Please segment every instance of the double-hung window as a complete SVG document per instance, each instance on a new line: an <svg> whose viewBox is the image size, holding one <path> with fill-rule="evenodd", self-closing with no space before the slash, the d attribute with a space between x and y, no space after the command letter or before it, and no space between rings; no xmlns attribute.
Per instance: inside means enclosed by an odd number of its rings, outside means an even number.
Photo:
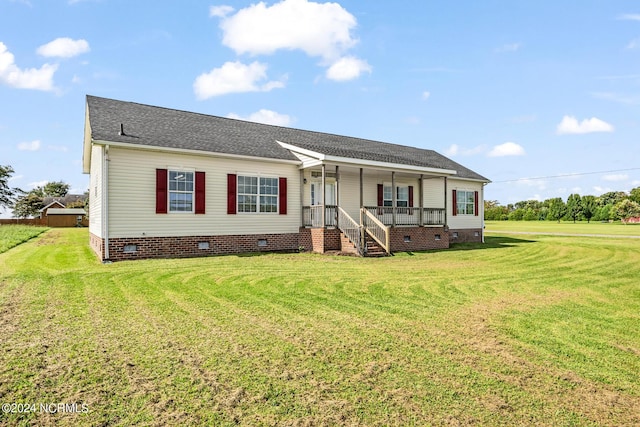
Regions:
<svg viewBox="0 0 640 427"><path fill-rule="evenodd" d="M237 180L237 188L238 212L249 213L278 213L278 178L247 176L238 175Z"/></svg>
<svg viewBox="0 0 640 427"><path fill-rule="evenodd" d="M194 172L169 170L169 212L194 212Z"/></svg>
<svg viewBox="0 0 640 427"><path fill-rule="evenodd" d="M409 186L396 186L396 207L409 207ZM389 207L393 206L393 193L392 186L388 185L384 185L383 194L383 204L385 207Z"/></svg>
<svg viewBox="0 0 640 427"><path fill-rule="evenodd" d="M475 191L457 190L456 193L456 199L457 215L475 215Z"/></svg>

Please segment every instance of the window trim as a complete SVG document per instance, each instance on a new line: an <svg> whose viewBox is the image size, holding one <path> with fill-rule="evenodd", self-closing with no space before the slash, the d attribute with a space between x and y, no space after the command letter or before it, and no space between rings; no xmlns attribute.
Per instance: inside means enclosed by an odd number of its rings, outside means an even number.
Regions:
<svg viewBox="0 0 640 427"><path fill-rule="evenodd" d="M280 214L280 200L281 194L280 181L280 177L269 174L261 174L237 172L236 175L236 193L235 197L236 209L236 213L242 215L276 215ZM239 193L240 177L255 178L257 179L256 207L256 211L250 211L248 212L240 210L240 205L239 200L240 196L254 195L250 193ZM273 194L262 194L260 191L261 187L260 182L261 179L272 179L276 181L277 194L275 194L275 211L263 212L260 209L262 197L273 197Z"/></svg>
<svg viewBox="0 0 640 427"><path fill-rule="evenodd" d="M476 202L475 198L476 196L476 190L460 189L456 189L456 215L472 216L476 216L475 208ZM468 194L472 195L471 201L467 201ZM466 209L461 210L461 203ZM464 201L460 202L460 201L463 193L465 197L461 199Z"/></svg>
<svg viewBox="0 0 640 427"><path fill-rule="evenodd" d="M410 204L409 187L412 185L401 183L403 184L396 184L396 207L403 208L408 208ZM391 183L383 182L383 207L392 207L393 203L393 199L386 199L386 190L391 188L391 194L393 198L393 189ZM406 199L400 199L398 193L401 188L406 189ZM399 206L397 202L402 202L406 202L406 206ZM389 205L388 205L384 202L389 202Z"/></svg>
<svg viewBox="0 0 640 427"><path fill-rule="evenodd" d="M167 167L167 214L195 214L196 196L196 173L195 169L181 168L173 167ZM171 172L180 173L188 173L192 174L192 190L190 191L171 190ZM191 210L188 211L184 210L172 210L171 197L171 193L187 194L191 194Z"/></svg>

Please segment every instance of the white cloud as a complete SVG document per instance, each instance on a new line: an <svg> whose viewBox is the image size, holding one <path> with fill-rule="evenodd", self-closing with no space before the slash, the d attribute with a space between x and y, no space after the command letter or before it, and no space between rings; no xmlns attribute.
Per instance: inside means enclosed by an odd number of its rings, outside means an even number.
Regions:
<svg viewBox="0 0 640 427"><path fill-rule="evenodd" d="M640 47L640 39L637 38L632 40L625 46L625 49L630 50L636 49L636 48Z"/></svg>
<svg viewBox="0 0 640 427"><path fill-rule="evenodd" d="M11 176L8 180L8 182L16 181L21 179L25 176L23 175L13 175L15 176Z"/></svg>
<svg viewBox="0 0 640 427"><path fill-rule="evenodd" d="M332 63L358 42L352 36L350 31L358 25L355 17L337 3L317 3L306 0L283 0L271 6L261 2L240 10L233 15L225 17L220 24L223 34L223 44L229 47L239 54L247 53L252 55L271 54L278 50L301 50L313 57L320 57Z"/></svg>
<svg viewBox="0 0 640 427"><path fill-rule="evenodd" d="M254 122L272 125L281 126L288 126L293 122L290 116L285 114L281 114L274 111L265 109L262 109L257 112L255 112L246 117L240 116L234 113L230 113L227 117L234 119L236 119Z"/></svg>
<svg viewBox="0 0 640 427"><path fill-rule="evenodd" d="M609 187L594 186L593 189L595 193L599 195L609 192L614 191L614 190Z"/></svg>
<svg viewBox="0 0 640 427"><path fill-rule="evenodd" d="M584 134L598 132L613 132L615 127L595 117L590 119L586 119L579 123L575 117L571 116L564 116L561 122L557 127L557 134L561 135L566 134Z"/></svg>
<svg viewBox="0 0 640 427"><path fill-rule="evenodd" d="M635 180L631 182L631 184L634 188L636 186L640 186L640 180Z"/></svg>
<svg viewBox="0 0 640 427"><path fill-rule="evenodd" d="M493 148L487 155L491 157L520 156L525 155L525 151L523 147L516 143L512 142L506 142L506 143L495 146Z"/></svg>
<svg viewBox="0 0 640 427"><path fill-rule="evenodd" d="M432 94L428 91L424 91L422 94L422 99L425 100L429 99L431 95Z"/></svg>
<svg viewBox="0 0 640 427"><path fill-rule="evenodd" d="M18 150L25 151L37 151L39 150L41 146L41 142L38 140L33 140L35 141L27 142L22 142L17 145Z"/></svg>
<svg viewBox="0 0 640 427"><path fill-rule="evenodd" d="M65 37L61 38L58 38L50 42L39 47L36 52L40 55L46 57L51 57L70 58L90 51L89 43L85 39L74 40L70 38Z"/></svg>
<svg viewBox="0 0 640 427"><path fill-rule="evenodd" d="M57 65L45 64L39 69L32 68L28 69L20 69L15 63L14 55L9 51L4 43L0 42L0 81L12 87L22 89L31 89L47 91L51 91L55 89L53 83L53 76L58 67Z"/></svg>
<svg viewBox="0 0 640 427"><path fill-rule="evenodd" d="M460 155L467 156L476 155L481 153L485 151L487 147L484 145L477 146L473 148L465 148L461 147L457 144L452 144L449 148L444 151L444 155L452 157Z"/></svg>
<svg viewBox="0 0 640 427"><path fill-rule="evenodd" d="M246 65L238 61L235 62L226 62L221 68L215 68L208 73L204 73L197 77L193 84L194 92L197 98L201 100L216 96L232 93L253 92L265 92L276 88L280 88L284 87L284 81L271 81L261 84L258 83L267 79L267 65L262 63L256 62Z"/></svg>
<svg viewBox="0 0 640 427"><path fill-rule="evenodd" d="M508 44L505 44L493 50L497 53L502 53L513 52L517 51L522 47L522 43L512 43Z"/></svg>
<svg viewBox="0 0 640 427"><path fill-rule="evenodd" d="M640 14L624 14L617 17L620 20L627 20L640 21Z"/></svg>
<svg viewBox="0 0 640 427"><path fill-rule="evenodd" d="M608 175L604 175L602 178L603 180L612 182L625 181L629 179L629 176L626 174L610 174Z"/></svg>
<svg viewBox="0 0 640 427"><path fill-rule="evenodd" d="M328 68L326 75L328 79L336 81L345 81L352 80L359 77L364 72L372 72L371 66L367 62L354 57L345 57L340 59Z"/></svg>
<svg viewBox="0 0 640 427"><path fill-rule="evenodd" d="M232 6L224 5L220 5L218 6L211 6L210 9L210 17L219 17L224 18L235 10Z"/></svg>

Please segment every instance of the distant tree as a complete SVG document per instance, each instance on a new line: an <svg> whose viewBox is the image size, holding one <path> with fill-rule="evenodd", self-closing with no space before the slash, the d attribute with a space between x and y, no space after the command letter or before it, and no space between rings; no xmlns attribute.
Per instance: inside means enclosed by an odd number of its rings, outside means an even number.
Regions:
<svg viewBox="0 0 640 427"><path fill-rule="evenodd" d="M39 215L40 211L44 206L43 202L41 197L34 193L30 192L25 195L19 198L15 203L13 209L13 216L19 218L24 218L35 217Z"/></svg>
<svg viewBox="0 0 640 427"><path fill-rule="evenodd" d="M596 215L597 208L597 204L595 196L590 195L586 195L582 197L582 214L587 220L589 224L591 219Z"/></svg>
<svg viewBox="0 0 640 427"><path fill-rule="evenodd" d="M539 215L538 211L530 207L525 210L524 213L523 219L526 221L536 221L539 219Z"/></svg>
<svg viewBox="0 0 640 427"><path fill-rule="evenodd" d="M608 192L603 194L597 198L600 206L610 205L614 205L628 197L626 193L621 191L614 191Z"/></svg>
<svg viewBox="0 0 640 427"><path fill-rule="evenodd" d="M610 205L600 206L596 208L596 212L593 218L594 220L601 221L608 221L611 217L611 212L613 208L613 206L609 204Z"/></svg>
<svg viewBox="0 0 640 427"><path fill-rule="evenodd" d="M548 218L552 220L557 220L558 223L565 215L567 210L564 201L560 197L554 198L548 200L549 209L549 213Z"/></svg>
<svg viewBox="0 0 640 427"><path fill-rule="evenodd" d="M511 221L520 221L524 219L525 210L521 208L517 208L508 214L508 220Z"/></svg>
<svg viewBox="0 0 640 427"><path fill-rule="evenodd" d="M39 186L33 189L31 192L43 198L46 197L63 197L67 195L70 189L70 185L61 181L51 181L53 182L48 182L43 186Z"/></svg>
<svg viewBox="0 0 640 427"><path fill-rule="evenodd" d="M9 181L14 172L13 168L9 165L5 166L0 165L0 208L8 208L12 207L16 199L23 192L17 188L13 188L9 186Z"/></svg>
<svg viewBox="0 0 640 427"><path fill-rule="evenodd" d="M629 199L637 203L640 203L640 187L634 187L630 192Z"/></svg>
<svg viewBox="0 0 640 427"><path fill-rule="evenodd" d="M632 217L640 216L640 204L629 199L625 199L616 204L613 209L613 214L618 218L624 221Z"/></svg>
<svg viewBox="0 0 640 427"><path fill-rule="evenodd" d="M567 216L572 219L574 223L575 223L582 213L582 197L578 194L572 194L567 198L566 208Z"/></svg>

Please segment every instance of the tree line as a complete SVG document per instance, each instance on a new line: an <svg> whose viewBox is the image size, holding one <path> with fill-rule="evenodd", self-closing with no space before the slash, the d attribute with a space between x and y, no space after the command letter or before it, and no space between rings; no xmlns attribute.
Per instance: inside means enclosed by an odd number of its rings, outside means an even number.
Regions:
<svg viewBox="0 0 640 427"><path fill-rule="evenodd" d="M566 202L560 197L547 199L543 201L533 200L520 201L514 204L502 205L497 201L489 200L484 202L485 208L485 220L538 221L552 221L571 220L575 222L581 220L592 221L613 221L620 220L625 221L631 218L640 217L640 187L636 187L628 193L621 191L614 191L605 193L599 196L572 194L568 196Z"/></svg>

